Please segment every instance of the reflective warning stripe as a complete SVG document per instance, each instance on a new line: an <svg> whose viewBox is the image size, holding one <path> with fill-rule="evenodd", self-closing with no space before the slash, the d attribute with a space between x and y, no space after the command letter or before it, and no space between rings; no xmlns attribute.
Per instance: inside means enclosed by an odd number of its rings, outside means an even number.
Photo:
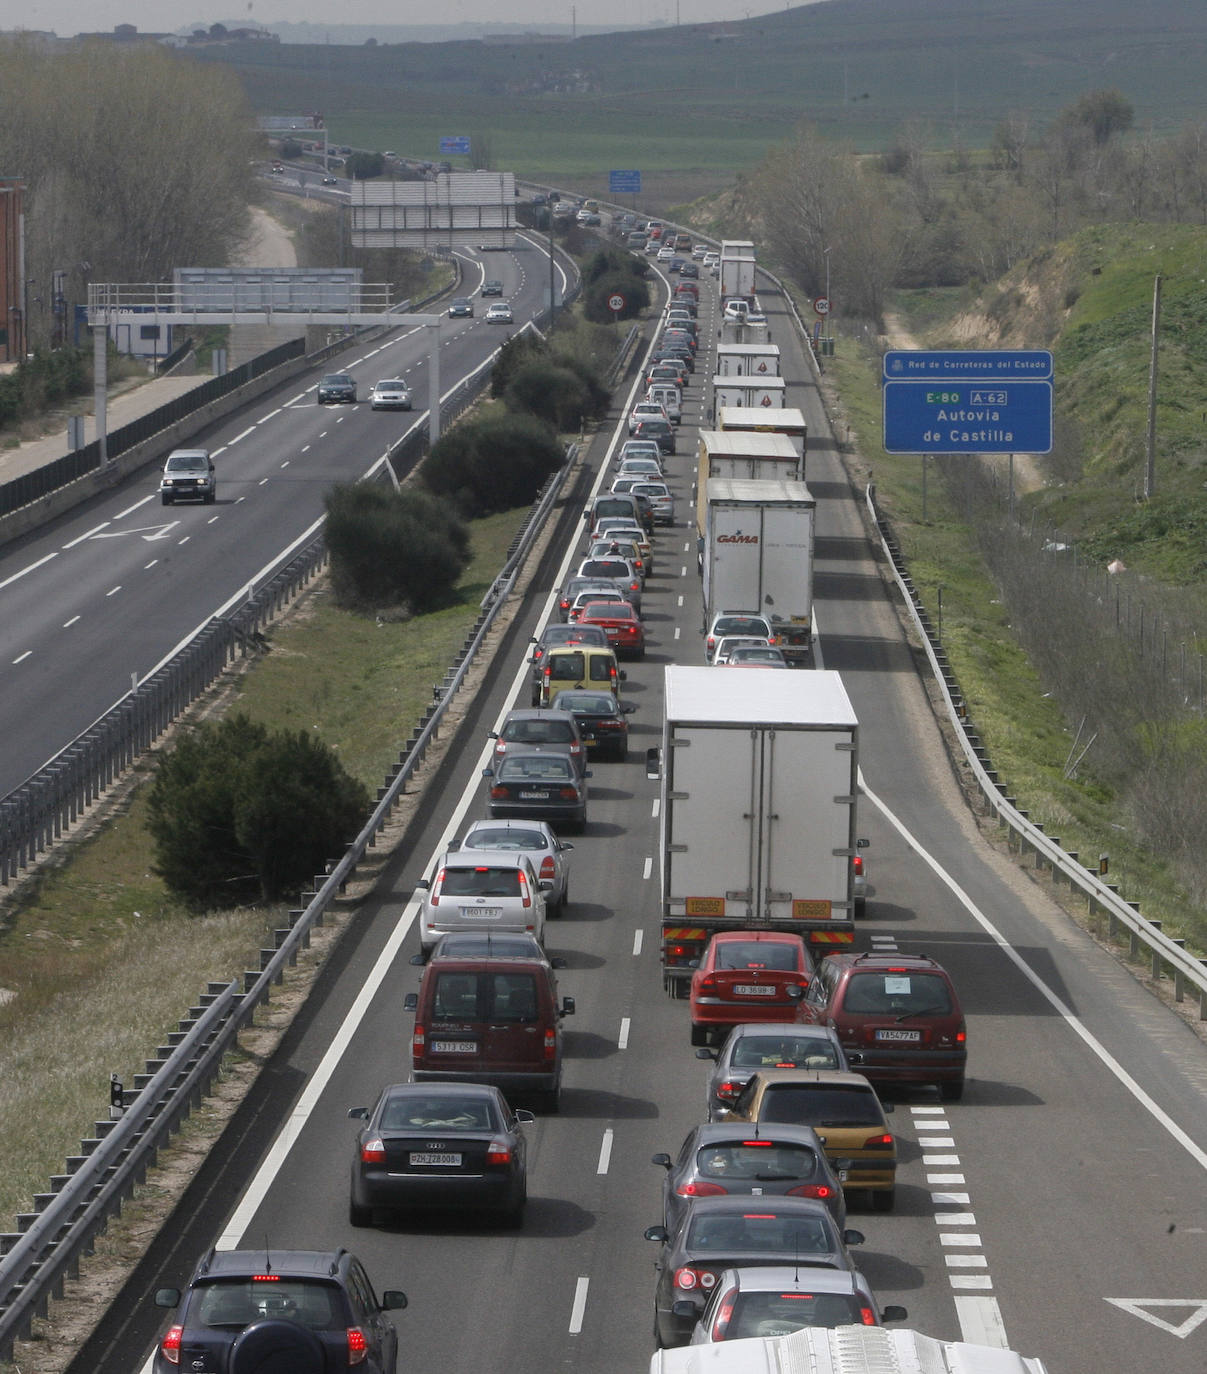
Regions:
<svg viewBox="0 0 1207 1374"><path fill-rule="evenodd" d="M814 931L809 933L809 942L813 944L853 944L853 931Z"/></svg>
<svg viewBox="0 0 1207 1374"><path fill-rule="evenodd" d="M662 932L664 940L702 940L707 938L710 932L706 928L664 926Z"/></svg>

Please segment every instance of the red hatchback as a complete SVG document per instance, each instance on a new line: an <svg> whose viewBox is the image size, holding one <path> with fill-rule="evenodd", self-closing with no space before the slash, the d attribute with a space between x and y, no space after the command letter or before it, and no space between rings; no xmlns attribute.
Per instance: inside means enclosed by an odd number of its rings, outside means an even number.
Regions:
<svg viewBox="0 0 1207 1374"><path fill-rule="evenodd" d="M690 991L691 1043L697 1047L719 1042L735 1025L750 1022L794 1022L798 1006L813 975L814 962L801 936L767 931L737 930L713 935L692 978Z"/></svg>
<svg viewBox="0 0 1207 1374"><path fill-rule="evenodd" d="M583 609L578 619L579 625L594 625L602 628L618 657L625 656L642 660L645 650L645 642L643 626L632 605L626 601L613 602L590 602Z"/></svg>

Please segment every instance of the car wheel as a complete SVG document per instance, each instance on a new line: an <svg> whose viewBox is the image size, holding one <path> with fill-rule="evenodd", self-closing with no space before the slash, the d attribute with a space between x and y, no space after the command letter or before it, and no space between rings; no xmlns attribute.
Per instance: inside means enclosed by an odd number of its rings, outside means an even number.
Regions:
<svg viewBox="0 0 1207 1374"><path fill-rule="evenodd" d="M353 1198L349 1202L348 1215L349 1225L355 1228L362 1228L369 1227L372 1223L372 1208L360 1205Z"/></svg>
<svg viewBox="0 0 1207 1374"><path fill-rule="evenodd" d="M522 1226L527 1197L526 1179L523 1179L516 1200L509 1206L501 1211L499 1218L500 1225L507 1229L514 1229Z"/></svg>
<svg viewBox="0 0 1207 1374"><path fill-rule="evenodd" d="M862 898L858 898L854 900L853 909L853 918L860 921L866 917L866 899Z"/></svg>
<svg viewBox="0 0 1207 1374"><path fill-rule="evenodd" d="M214 504L216 500L216 491L212 491L205 496L204 500L204 504Z"/></svg>
<svg viewBox="0 0 1207 1374"><path fill-rule="evenodd" d="M173 497L165 493L161 495L161 501L164 506L169 506L173 504Z"/></svg>
<svg viewBox="0 0 1207 1374"><path fill-rule="evenodd" d="M895 1188L890 1188L886 1190L876 1190L871 1192L871 1202L874 1211L885 1213L893 1210L895 1203Z"/></svg>
<svg viewBox="0 0 1207 1374"><path fill-rule="evenodd" d="M694 1025L691 1026L691 1045L694 1047L704 1047L708 1045L710 1040L710 1030L706 1027Z"/></svg>
<svg viewBox="0 0 1207 1374"><path fill-rule="evenodd" d="M959 1101L963 1098L965 1084L963 1079L956 1082L947 1082L939 1085L941 1100L946 1101Z"/></svg>

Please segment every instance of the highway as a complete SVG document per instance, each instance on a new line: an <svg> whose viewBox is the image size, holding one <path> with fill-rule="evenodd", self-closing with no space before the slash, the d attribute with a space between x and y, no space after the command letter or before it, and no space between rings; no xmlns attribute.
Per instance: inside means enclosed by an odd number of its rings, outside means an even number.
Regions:
<svg viewBox="0 0 1207 1374"><path fill-rule="evenodd" d="M764 299L790 382L788 403L805 410L810 430L807 481L818 502L818 661L841 672L861 720L862 816L872 890L858 945L932 954L951 971L969 1018L969 1081L964 1101L943 1105L932 1091L896 1096L891 1120L902 1145L897 1208L887 1216L853 1207L849 1223L866 1233L859 1261L881 1302L905 1304L911 1325L935 1337L1001 1343L1044 1359L1050 1374L1199 1374L1207 1364L1207 1189L1207 1074L1202 1043L1052 905L1043 890L978 835L939 737L915 660L878 572L852 493L781 299ZM413 886L448 839L484 811L480 776L488 731L510 703L527 704L524 651L575 551L544 565L460 744L432 784L419 835L394 860L278 1052L71 1373L123 1374L143 1368L164 1316L150 1304L155 1287L182 1283L207 1244L355 1249L379 1288L405 1288L411 1305L396 1317L408 1372L567 1368L597 1374L645 1370L650 1356L655 1249L641 1233L659 1218L661 1172L648 1162L654 1151L673 1150L703 1114L705 1070L689 1046L687 1008L662 994L657 958L657 790L644 774L643 750L658 739L663 664L701 662L699 584L690 522L694 441L712 371L698 364L670 477L679 500L679 525L660 534L644 604L651 651L629 670L624 696L636 705L628 764L594 764L588 833L575 841L571 908L546 941L567 963L559 989L575 997L562 1111L531 1126L530 1206L518 1234L440 1218L352 1232L345 1218L354 1126L347 1107L371 1103L382 1084L407 1078L411 1024L401 1000L416 985ZM295 493L316 511L322 485L366 417L351 414ZM253 446L271 487L302 439L297 415ZM716 340L715 296L702 292L701 340ZM563 523L581 541L575 509ZM308 415L313 431L338 419Z"/></svg>
<svg viewBox="0 0 1207 1374"><path fill-rule="evenodd" d="M150 467L0 552L0 730L9 742L0 765L0 795L6 795L148 675L209 619L237 601L290 550L313 535L323 515L324 494L333 483L359 480L425 412L430 338L424 326L405 324L385 337L353 347L189 440L190 445L210 448L217 467L218 498L215 504L159 504L157 467ZM464 292L475 294L484 277L498 277L516 313L513 328L486 324L483 304L472 319L441 319L441 386L444 394L543 307L548 294L547 257L524 241L514 252L463 255ZM371 411L367 393L375 380L402 375L412 385L415 412ZM357 405L317 407L314 393L320 374L348 370L358 383Z"/></svg>

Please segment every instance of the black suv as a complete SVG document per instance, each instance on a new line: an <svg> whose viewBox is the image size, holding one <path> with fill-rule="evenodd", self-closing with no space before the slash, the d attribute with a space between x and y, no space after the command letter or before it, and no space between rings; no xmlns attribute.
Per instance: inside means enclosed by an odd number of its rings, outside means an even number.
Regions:
<svg viewBox="0 0 1207 1374"><path fill-rule="evenodd" d="M160 1342L154 1358L154 1374L179 1374L183 1371L226 1374L258 1369L269 1354L292 1357L297 1374L336 1374L354 1366L363 1374L395 1374L398 1345L397 1331L385 1312L407 1306L403 1292L387 1289L379 1300L360 1261L345 1249L334 1251L211 1250L199 1263L183 1295L174 1287L156 1291L156 1305L176 1309L172 1324Z"/></svg>
<svg viewBox="0 0 1207 1374"><path fill-rule="evenodd" d="M346 373L324 375L318 386L317 395L317 404L340 403L355 403L357 398L356 384L353 378Z"/></svg>

